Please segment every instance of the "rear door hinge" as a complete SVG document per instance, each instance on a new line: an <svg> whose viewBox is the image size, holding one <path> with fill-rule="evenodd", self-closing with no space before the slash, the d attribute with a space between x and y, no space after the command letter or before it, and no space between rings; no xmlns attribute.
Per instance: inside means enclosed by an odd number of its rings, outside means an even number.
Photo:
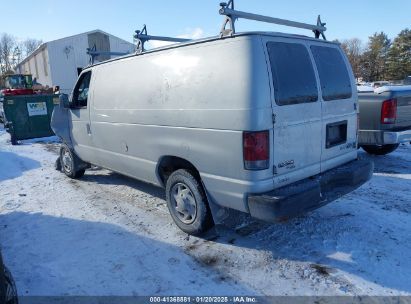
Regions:
<svg viewBox="0 0 411 304"><path fill-rule="evenodd" d="M274 125L276 122L276 114L273 113L272 116L272 120Z"/></svg>

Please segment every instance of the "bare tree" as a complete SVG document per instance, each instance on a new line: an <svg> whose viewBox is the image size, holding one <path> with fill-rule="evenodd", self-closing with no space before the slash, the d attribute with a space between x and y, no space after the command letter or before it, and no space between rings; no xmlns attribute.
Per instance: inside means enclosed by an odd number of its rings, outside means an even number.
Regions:
<svg viewBox="0 0 411 304"><path fill-rule="evenodd" d="M42 40L32 39L33 38L29 38L22 42L22 47L24 55L24 57L26 57L32 53L34 51L43 43Z"/></svg>
<svg viewBox="0 0 411 304"><path fill-rule="evenodd" d="M349 39L342 41L341 46L347 55L348 58L352 67L355 77L358 78L363 76L362 66L361 64L361 60L363 52L363 45L361 40L357 38L351 38L353 39Z"/></svg>
<svg viewBox="0 0 411 304"><path fill-rule="evenodd" d="M13 70L13 53L15 49L16 45L16 39L12 36L8 34L3 34L0 39L0 46L1 54L0 52L1 61L0 70L1 68L1 73L4 74Z"/></svg>
<svg viewBox="0 0 411 304"><path fill-rule="evenodd" d="M3 55L2 57L3 51L3 47L1 41L0 42L0 77L2 73L3 75ZM0 87L1 89L1 85L0 83ZM1 81L1 76L0 79Z"/></svg>
<svg viewBox="0 0 411 304"><path fill-rule="evenodd" d="M5 33L0 36L0 74L11 73L16 66L23 58L27 56L35 50L42 44L42 41L40 40L29 38L24 41L18 44L16 38L11 35Z"/></svg>

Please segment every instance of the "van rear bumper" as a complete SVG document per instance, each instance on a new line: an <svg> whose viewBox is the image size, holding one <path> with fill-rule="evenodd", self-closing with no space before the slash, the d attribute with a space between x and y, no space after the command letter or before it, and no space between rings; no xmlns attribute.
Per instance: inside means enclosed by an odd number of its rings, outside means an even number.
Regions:
<svg viewBox="0 0 411 304"><path fill-rule="evenodd" d="M374 166L373 161L365 160L356 160L349 163L330 170L322 174L316 176L266 193L258 194L250 194L248 197L248 205L251 216L258 219L269 222L274 222L283 221L297 216L325 205L356 189L372 178Z"/></svg>
<svg viewBox="0 0 411 304"><path fill-rule="evenodd" d="M411 141L411 128L410 130L398 131L399 132L391 131L386 131L364 130L359 130L359 145L376 145L397 144Z"/></svg>

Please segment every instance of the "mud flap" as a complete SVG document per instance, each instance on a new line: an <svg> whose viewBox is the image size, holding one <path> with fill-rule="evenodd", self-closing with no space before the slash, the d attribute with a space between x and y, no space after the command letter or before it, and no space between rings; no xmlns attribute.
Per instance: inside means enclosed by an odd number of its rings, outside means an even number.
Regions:
<svg viewBox="0 0 411 304"><path fill-rule="evenodd" d="M206 238L219 237L226 236L228 233L236 230L238 226L242 225L250 216L249 214L229 208L223 207L214 202L211 196L208 192L203 184L211 213L213 220L214 224L214 228L209 232L207 234Z"/></svg>

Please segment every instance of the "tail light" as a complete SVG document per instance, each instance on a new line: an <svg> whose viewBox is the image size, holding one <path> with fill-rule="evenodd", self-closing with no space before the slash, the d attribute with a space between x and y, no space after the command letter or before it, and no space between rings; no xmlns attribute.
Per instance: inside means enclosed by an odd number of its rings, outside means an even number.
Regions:
<svg viewBox="0 0 411 304"><path fill-rule="evenodd" d="M381 112L381 123L384 124L394 124L396 120L397 106L397 100L395 99L388 99L390 100L385 100L382 105Z"/></svg>
<svg viewBox="0 0 411 304"><path fill-rule="evenodd" d="M261 170L268 169L269 165L269 131L260 131L256 132L243 132L243 148L244 166L246 170Z"/></svg>

